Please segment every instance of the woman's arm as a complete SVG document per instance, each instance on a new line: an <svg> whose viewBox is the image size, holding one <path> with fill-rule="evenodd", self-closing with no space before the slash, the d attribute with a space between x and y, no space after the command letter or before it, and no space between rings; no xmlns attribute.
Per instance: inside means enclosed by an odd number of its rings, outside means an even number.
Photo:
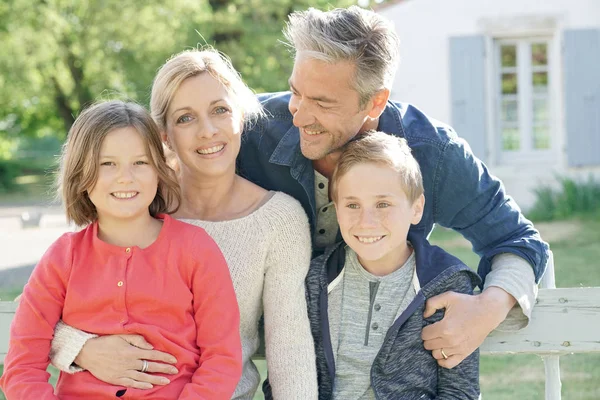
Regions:
<svg viewBox="0 0 600 400"><path fill-rule="evenodd" d="M318 391L314 345L309 323L305 293L305 280L311 260L311 242L309 226L305 212L297 201L289 198L290 205L277 218L273 218L273 238L265 269L265 279L263 291L263 297L265 328L266 354L270 385L273 398L277 400L284 399L317 399Z"/></svg>
<svg viewBox="0 0 600 400"><path fill-rule="evenodd" d="M4 372L0 380L0 385L8 399L38 399L42 400L59 399L54 394L54 389L48 382L49 374L46 370L49 364L50 343L53 335L54 327L60 318L63 309L67 284L71 266L71 242L67 233L61 237L49 248L35 268L25 288L13 321L11 325L9 347L4 366Z"/></svg>
<svg viewBox="0 0 600 400"><path fill-rule="evenodd" d="M179 397L180 400L202 399L221 400L229 400L232 396L242 373L242 350L239 330L240 318L238 304L228 268L225 260L217 245L203 230L195 239L194 255L197 262L191 263L194 267L190 274L192 278L192 287L194 314L197 330L197 336L196 343L200 350L199 366L192 377L191 382L186 385Z"/></svg>

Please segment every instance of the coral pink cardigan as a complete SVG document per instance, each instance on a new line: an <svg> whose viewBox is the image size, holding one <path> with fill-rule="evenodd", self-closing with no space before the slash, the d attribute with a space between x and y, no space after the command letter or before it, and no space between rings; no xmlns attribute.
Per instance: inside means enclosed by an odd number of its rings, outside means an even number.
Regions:
<svg viewBox="0 0 600 400"><path fill-rule="evenodd" d="M118 391L121 398L150 399L230 399L241 375L241 346L239 332L239 311L228 268L219 248L203 229L176 220L162 214L163 226L157 240L147 248L125 248L108 244L97 238L97 222L79 232L63 234L47 251L29 279L11 327L11 338L0 383L8 399L115 399ZM128 389L99 381L87 371L74 374L61 373L55 393L48 380L49 349L55 325L61 318L69 325L98 335L119 334L140 334L157 349L175 355L179 374L167 376L172 383L148 390Z"/></svg>

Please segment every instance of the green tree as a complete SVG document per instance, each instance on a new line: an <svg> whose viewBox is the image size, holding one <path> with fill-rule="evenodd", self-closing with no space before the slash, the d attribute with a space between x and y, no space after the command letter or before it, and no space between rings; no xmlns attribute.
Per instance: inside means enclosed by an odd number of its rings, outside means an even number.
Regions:
<svg viewBox="0 0 600 400"><path fill-rule="evenodd" d="M161 0L147 0L140 2L113 0L5 0L0 6L0 141L25 136L35 137L52 136L63 138L82 107L98 99L119 96L147 104L152 79L157 69L171 55L184 49L206 44L213 45L231 57L234 65L251 87L258 91L286 90L292 63L288 50L281 42L281 30L290 12L311 6L324 9L333 6L348 6L356 0L183 0L165 2Z"/></svg>

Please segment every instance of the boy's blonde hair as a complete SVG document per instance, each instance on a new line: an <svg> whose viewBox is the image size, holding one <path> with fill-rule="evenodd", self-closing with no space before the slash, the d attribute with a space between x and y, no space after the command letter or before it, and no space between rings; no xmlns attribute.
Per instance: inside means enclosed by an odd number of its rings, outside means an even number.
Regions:
<svg viewBox="0 0 600 400"><path fill-rule="evenodd" d="M145 141L150 162L158 173L158 189L155 197L148 210L153 217L160 213L171 213L177 210L180 199L180 189L172 171L166 164L159 132L148 112L138 104L114 100L95 104L83 111L76 120L70 129L67 140L63 145L57 182L58 192L66 210L67 220L79 226L84 226L96 220L98 216L96 208L87 194L95 185L97 180L101 145L107 134L116 129L130 127L134 128Z"/></svg>
<svg viewBox="0 0 600 400"><path fill-rule="evenodd" d="M359 164L368 163L383 165L391 168L397 172L399 180L408 199L413 204L424 192L421 170L418 163L413 156L406 140L392 135L377 131L369 131L358 136L344 146L336 167L331 178L332 192L332 199L337 203L337 187L340 179L353 167Z"/></svg>
<svg viewBox="0 0 600 400"><path fill-rule="evenodd" d="M262 107L253 92L243 81L239 73L235 70L227 56L207 46L202 50L187 50L175 55L160 68L155 77L152 87L150 105L151 115L161 131L165 133L167 126L167 112L175 94L182 82L188 78L207 72L214 78L223 84L234 99L236 105L244 117L246 123L253 121L263 114Z"/></svg>

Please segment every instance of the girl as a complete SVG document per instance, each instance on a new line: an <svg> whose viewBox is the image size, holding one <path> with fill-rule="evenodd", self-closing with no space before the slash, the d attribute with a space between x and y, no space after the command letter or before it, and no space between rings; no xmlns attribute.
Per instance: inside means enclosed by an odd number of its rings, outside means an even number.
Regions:
<svg viewBox="0 0 600 400"><path fill-rule="evenodd" d="M0 383L8 399L112 399L116 397L143 399L230 399L241 374L241 348L239 332L239 312L226 263L218 247L203 229L177 221L168 215L179 201L178 187L166 165L158 129L146 111L136 104L111 101L98 104L86 110L77 118L64 145L59 176L59 186L68 220L86 228L76 233L66 233L53 244L36 267L25 289L12 325L9 349ZM61 319L66 323L79 329L100 335L143 334L158 349L173 355L177 360L169 376L170 384L145 391L106 384L87 372L60 375L55 394L46 373L55 324ZM144 373L148 368L147 361L140 361L138 369Z"/></svg>
<svg viewBox="0 0 600 400"><path fill-rule="evenodd" d="M214 238L227 260L241 312L240 332L243 350L243 374L234 394L233 399L252 399L260 382L260 374L251 359L260 345L259 322L264 313L266 359L273 398L277 400L309 400L318 398L314 347L307 313L304 282L311 259L311 240L307 216L299 202L284 193L265 190L236 174L236 161L243 138L243 126L260 115L260 104L227 59L214 50L202 51L188 51L178 54L161 67L153 83L151 101L151 111L166 144L174 153L182 195L181 207L174 216L190 224L202 227ZM150 382L154 385L160 384L153 375L131 375L131 365L139 365L140 361L156 354L136 349L112 337L89 338L84 332L73 331L61 324L57 327L56 336L78 346L58 346L54 360L64 360L57 364L63 369L69 369L72 362L111 382L121 376L133 376L130 385L135 386ZM149 372L167 372L168 364L149 361ZM124 353L128 355L115 362L115 358ZM146 337L147 341L153 344L152 338Z"/></svg>

